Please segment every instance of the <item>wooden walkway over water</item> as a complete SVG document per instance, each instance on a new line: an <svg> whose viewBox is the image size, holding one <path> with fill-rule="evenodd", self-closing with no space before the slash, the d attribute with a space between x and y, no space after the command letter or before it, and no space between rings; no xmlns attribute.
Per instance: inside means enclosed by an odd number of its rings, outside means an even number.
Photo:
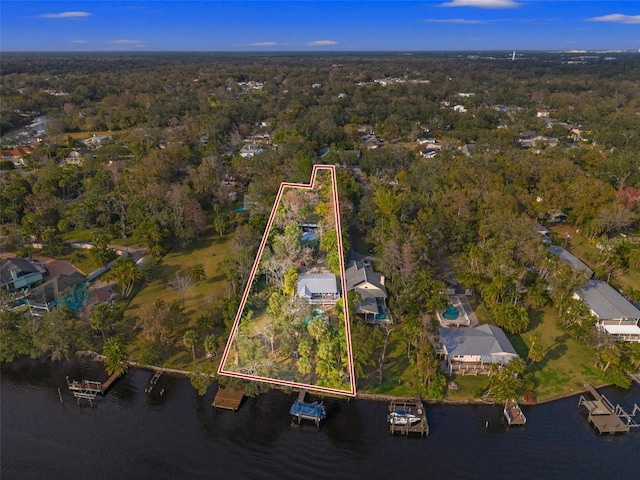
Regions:
<svg viewBox="0 0 640 480"><path fill-rule="evenodd" d="M104 382L85 380L79 381L75 380L71 381L66 377L68 388L77 399L79 404L81 399L87 399L91 404L98 394L104 395L117 379L121 377L124 373L114 373Z"/></svg>
<svg viewBox="0 0 640 480"><path fill-rule="evenodd" d="M219 386L218 392L216 394L213 401L212 406L216 408L221 408L230 410L237 411L244 397L245 392L244 388L237 390L226 388Z"/></svg>
<svg viewBox="0 0 640 480"><path fill-rule="evenodd" d="M429 435L429 426L426 413L426 410L421 399L420 395L416 394L413 400L399 401L390 402L389 409L390 414L399 411L403 411L412 416L418 417L419 421L413 424L409 422L403 425L398 424L392 421L389 421L390 434L401 433L399 434L408 436L411 433L419 433L421 437Z"/></svg>
<svg viewBox="0 0 640 480"><path fill-rule="evenodd" d="M621 433L627 433L633 428L638 428L640 425L634 419L635 415L640 409L637 404L634 404L634 409L630 414L624 411L620 405L615 406L603 395L590 385L585 386L593 399L589 399L582 395L580 397L578 406L584 406L588 412L588 420L598 432L600 434L606 433L610 434Z"/></svg>

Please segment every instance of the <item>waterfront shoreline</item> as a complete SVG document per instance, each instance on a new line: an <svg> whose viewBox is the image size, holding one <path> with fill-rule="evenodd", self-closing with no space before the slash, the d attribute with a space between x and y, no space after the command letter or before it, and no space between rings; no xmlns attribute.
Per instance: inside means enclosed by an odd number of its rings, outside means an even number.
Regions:
<svg viewBox="0 0 640 480"><path fill-rule="evenodd" d="M482 399L448 399L436 400L427 398L423 398L423 402L430 405L502 405L502 402L493 401ZM162 373L188 377L195 374L200 375L207 376L207 374L199 372L195 372L179 369L149 365L144 365L133 361L128 362L129 367ZM358 400L366 400L380 402L399 402L412 400L412 397L398 396L379 394L364 392L358 392L354 398ZM532 403L531 402L519 401L521 405L531 406L542 405L550 403L586 393L589 391L585 388L579 390ZM93 351L78 351L75 355L80 358L90 358L101 363L105 357ZM594 385L595 388L605 388L613 385L609 384L603 383ZM271 384L271 388L278 390L284 390L276 387ZM215 375L208 375L215 379Z"/></svg>

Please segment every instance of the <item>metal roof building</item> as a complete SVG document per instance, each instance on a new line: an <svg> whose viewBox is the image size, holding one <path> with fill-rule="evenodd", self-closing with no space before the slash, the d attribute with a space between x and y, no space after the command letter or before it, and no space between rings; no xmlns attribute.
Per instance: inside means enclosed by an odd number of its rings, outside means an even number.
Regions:
<svg viewBox="0 0 640 480"><path fill-rule="evenodd" d="M559 256L561 260L571 265L575 269L580 270L586 273L588 277L592 276L594 272L583 262L577 257L572 254L564 248L558 245L549 245L549 250L553 253Z"/></svg>
<svg viewBox="0 0 640 480"><path fill-rule="evenodd" d="M606 282L597 280L590 280L583 288L579 289L575 292L575 296L584 301L599 320L610 319L632 319L636 320L640 319L640 310L627 300L618 292Z"/></svg>
<svg viewBox="0 0 640 480"><path fill-rule="evenodd" d="M459 362L487 364L500 364L505 365L518 356L502 329L492 325L485 324L472 328L439 328L440 338L449 362Z"/></svg>

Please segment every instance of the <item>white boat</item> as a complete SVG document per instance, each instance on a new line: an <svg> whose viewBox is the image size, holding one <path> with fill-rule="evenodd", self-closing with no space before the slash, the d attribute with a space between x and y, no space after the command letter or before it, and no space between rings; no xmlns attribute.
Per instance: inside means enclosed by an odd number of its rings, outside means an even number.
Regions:
<svg viewBox="0 0 640 480"><path fill-rule="evenodd" d="M413 425L421 421L421 417L412 414L403 409L397 409L388 415L388 421L390 424L402 426Z"/></svg>

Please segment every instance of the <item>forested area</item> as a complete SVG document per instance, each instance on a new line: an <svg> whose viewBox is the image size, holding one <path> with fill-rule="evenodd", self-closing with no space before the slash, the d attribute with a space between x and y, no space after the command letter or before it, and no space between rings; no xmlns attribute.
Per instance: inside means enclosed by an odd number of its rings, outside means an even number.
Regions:
<svg viewBox="0 0 640 480"><path fill-rule="evenodd" d="M439 254L450 259L465 288L473 289L492 322L514 335L529 332L533 312L552 309L564 331L597 351L600 368L608 381L625 384L624 369L639 368L637 347L608 342L595 332L588 310L571 295L586 279L547 250L535 228L536 223L550 225L558 213L593 245L598 245L589 261L595 278L607 281L636 301L640 300L640 222L640 58L620 53L614 61L599 57L575 62L560 54L540 54L516 61L448 55L226 55L220 54L60 55L2 54L1 131L6 134L35 112L48 116L47 136L34 143L22 169L3 160L0 199L2 250L23 257L33 254L32 243L41 243L52 257L70 240L90 241L96 247L86 254L97 268L116 258L109 243L139 245L154 258L142 273L122 263L113 273L126 299L135 284L153 276L153 267L168 252L200 240L208 230L228 240L230 254L224 261L226 287L198 325L188 327L200 340L215 332L220 339L231 324L280 182L308 182L314 163L336 163L344 223L354 237L367 238L373 246L377 270L386 275L393 314L420 383L436 398L446 386L421 321L443 307L442 284L437 278ZM58 359L87 343L89 330L104 332L122 323L127 311L85 327L66 310L49 313L55 321L19 323L9 312L2 311L2 360L49 351ZM154 360L153 348L179 338L194 354L195 339L181 325L181 304L165 304L160 297L140 322L144 330L134 339L138 360ZM381 377L389 334L354 321L352 332L358 377ZM263 150L245 159L239 151L253 134L269 135ZM558 139L558 145L523 148L519 142L525 132ZM440 148L434 158L421 158L418 139L430 135ZM97 133L109 138L100 148L85 149L80 140ZM375 133L378 148L365 147L362 132ZM2 149L18 146L5 135ZM65 161L75 150L82 161ZM470 155L460 150L469 144L475 147ZM236 209L245 196L245 211ZM536 113L544 110L552 122Z"/></svg>

